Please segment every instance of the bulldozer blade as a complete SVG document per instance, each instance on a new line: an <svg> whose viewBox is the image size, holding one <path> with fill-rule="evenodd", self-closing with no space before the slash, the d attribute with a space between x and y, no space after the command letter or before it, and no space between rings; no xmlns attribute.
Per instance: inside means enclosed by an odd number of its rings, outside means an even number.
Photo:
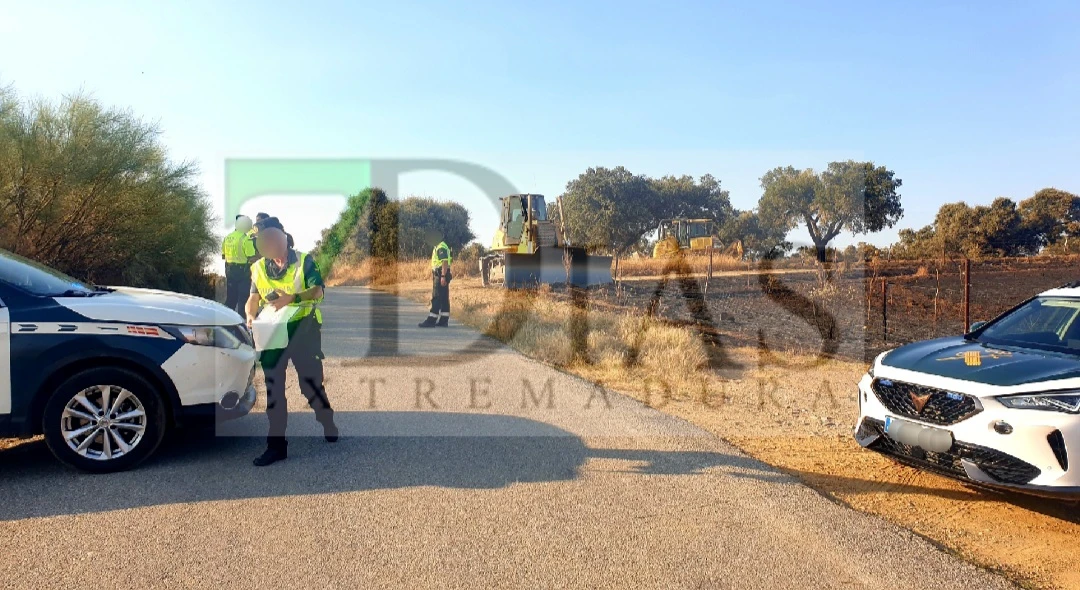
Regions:
<svg viewBox="0 0 1080 590"><path fill-rule="evenodd" d="M612 283L611 266L612 258L608 256L590 256L582 248L541 248L534 254L505 254L505 286L509 288L528 288L543 284L568 284L581 287Z"/></svg>

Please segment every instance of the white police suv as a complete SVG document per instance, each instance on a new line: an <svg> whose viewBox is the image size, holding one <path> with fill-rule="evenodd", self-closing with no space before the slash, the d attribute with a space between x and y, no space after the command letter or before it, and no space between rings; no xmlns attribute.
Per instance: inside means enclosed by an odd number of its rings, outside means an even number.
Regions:
<svg viewBox="0 0 1080 590"><path fill-rule="evenodd" d="M1080 496L1080 283L1041 293L987 323L975 323L965 336L938 339L906 345L880 355L859 383L860 416L855 435L861 446L884 453L904 462L980 485L1052 496Z"/></svg>
<svg viewBox="0 0 1080 590"><path fill-rule="evenodd" d="M42 433L49 448L63 462L87 471L102 472L128 469L153 454L169 428L194 421L228 419L246 414L254 404L255 392L252 383L256 354L239 314L213 301L164 291L124 288L102 288L87 284L0 249L0 437L23 437Z"/></svg>

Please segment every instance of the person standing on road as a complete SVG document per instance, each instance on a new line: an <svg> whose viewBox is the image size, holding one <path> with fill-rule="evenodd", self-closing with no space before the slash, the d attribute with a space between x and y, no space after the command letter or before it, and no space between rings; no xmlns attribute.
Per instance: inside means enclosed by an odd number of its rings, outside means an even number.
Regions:
<svg viewBox="0 0 1080 590"><path fill-rule="evenodd" d="M245 297L250 291L250 265L258 259L254 242L250 235L252 228L252 220L245 215L237 215L235 219L234 231L228 234L224 239L222 245L222 257L225 261L226 295L225 305L242 316L245 314Z"/></svg>
<svg viewBox="0 0 1080 590"><path fill-rule="evenodd" d="M432 289L431 305L428 316L419 326L424 328L436 326L447 327L450 313L449 285L452 279L450 266L452 261L451 249L444 240L440 240L433 248L431 259L432 277L433 282Z"/></svg>
<svg viewBox="0 0 1080 590"><path fill-rule="evenodd" d="M324 283L313 257L288 247L286 235L279 221L272 217L263 221L257 239L258 250L265 257L251 266L252 287L246 306L247 323L250 327L264 305L279 311L288 306L296 307L295 313L288 318L286 329L288 337L285 347L261 351L259 361L264 373L267 396L266 411L270 423L266 451L253 461L256 466L265 466L287 458L287 443L286 434L288 415L285 380L288 361L292 361L297 373L300 389L307 399L323 429L325 439L329 442L337 442L339 434L324 386L321 341L322 314L318 306L324 295Z"/></svg>

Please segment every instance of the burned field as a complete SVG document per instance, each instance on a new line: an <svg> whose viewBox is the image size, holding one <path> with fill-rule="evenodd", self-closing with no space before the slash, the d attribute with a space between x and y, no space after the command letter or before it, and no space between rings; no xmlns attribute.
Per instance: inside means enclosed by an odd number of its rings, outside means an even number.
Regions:
<svg viewBox="0 0 1080 590"><path fill-rule="evenodd" d="M708 281L699 273L672 273L666 276L628 277L616 284L589 289L585 302L592 309L651 315L675 324L692 327L714 345L754 346L774 355L809 354L868 361L878 353L904 343L962 333L965 326L964 302L965 286L962 261L905 261L850 267L839 266L827 274L811 267L774 270L757 268L748 271L716 273ZM988 320L1040 292L1080 279L1080 258L1048 258L1008 259L970 262L969 315L970 321ZM550 295L562 299L573 299L564 288L553 287Z"/></svg>

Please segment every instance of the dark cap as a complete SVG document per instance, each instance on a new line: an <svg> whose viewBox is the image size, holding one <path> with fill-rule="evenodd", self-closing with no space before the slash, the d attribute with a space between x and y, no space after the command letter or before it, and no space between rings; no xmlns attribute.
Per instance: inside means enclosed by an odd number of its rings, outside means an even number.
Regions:
<svg viewBox="0 0 1080 590"><path fill-rule="evenodd" d="M283 226L280 221L277 217L267 217L259 221L255 225L260 231L264 229L271 228L275 228L280 230L283 232L285 231Z"/></svg>

